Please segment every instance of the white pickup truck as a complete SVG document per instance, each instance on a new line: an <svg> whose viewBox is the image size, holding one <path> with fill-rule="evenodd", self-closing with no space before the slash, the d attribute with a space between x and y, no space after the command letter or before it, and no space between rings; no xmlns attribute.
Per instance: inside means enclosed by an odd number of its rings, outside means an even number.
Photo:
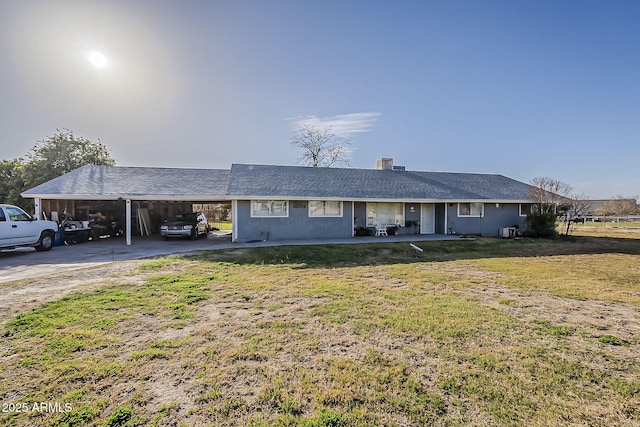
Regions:
<svg viewBox="0 0 640 427"><path fill-rule="evenodd" d="M13 249L17 247L31 246L40 251L46 251L51 249L54 245L55 233L58 228L57 222L42 220L38 220L28 214L23 210L16 206L2 204L0 207L0 250L5 249Z"/></svg>

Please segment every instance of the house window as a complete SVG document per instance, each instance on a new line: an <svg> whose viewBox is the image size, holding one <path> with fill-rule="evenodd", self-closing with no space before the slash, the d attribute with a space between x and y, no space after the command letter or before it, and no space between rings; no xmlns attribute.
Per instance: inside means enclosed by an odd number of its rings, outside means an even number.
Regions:
<svg viewBox="0 0 640 427"><path fill-rule="evenodd" d="M288 205L287 201L277 200L262 201L260 200L252 200L251 203L251 217L288 217Z"/></svg>
<svg viewBox="0 0 640 427"><path fill-rule="evenodd" d="M378 203L374 202L369 202L366 204L367 214L367 226L386 225L399 225L404 224L404 203L386 203L382 202Z"/></svg>
<svg viewBox="0 0 640 427"><path fill-rule="evenodd" d="M519 207L519 215L524 217L531 213L532 205L530 204L520 204Z"/></svg>
<svg viewBox="0 0 640 427"><path fill-rule="evenodd" d="M458 217L482 217L484 213L484 203L458 203Z"/></svg>
<svg viewBox="0 0 640 427"><path fill-rule="evenodd" d="M341 201L309 201L309 217L343 217L343 205Z"/></svg>

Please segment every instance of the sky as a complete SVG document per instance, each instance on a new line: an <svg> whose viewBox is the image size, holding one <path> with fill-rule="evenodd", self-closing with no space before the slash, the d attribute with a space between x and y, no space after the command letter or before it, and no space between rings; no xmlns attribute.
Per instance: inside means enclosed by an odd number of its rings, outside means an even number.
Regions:
<svg viewBox="0 0 640 427"><path fill-rule="evenodd" d="M640 195L640 2L636 0L445 0L441 1L271 0L88 0L76 1L0 0L0 160L24 157L35 145L60 129L71 129L75 135L104 143L119 166L140 166L230 169L231 163L294 165L301 152L289 142L300 124L327 127L350 141L349 168L374 168L376 158L389 157L409 170L500 174L525 182L544 175L572 185L574 192L594 199Z"/></svg>

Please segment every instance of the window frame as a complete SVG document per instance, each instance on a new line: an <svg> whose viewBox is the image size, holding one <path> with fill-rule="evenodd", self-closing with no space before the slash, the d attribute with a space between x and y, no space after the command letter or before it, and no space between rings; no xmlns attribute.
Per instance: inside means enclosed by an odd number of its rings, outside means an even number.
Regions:
<svg viewBox="0 0 640 427"><path fill-rule="evenodd" d="M484 203L480 202L459 202L457 205L457 216L465 218L479 218L484 217ZM461 214L461 205L469 205L469 214ZM473 206L480 207L479 212L474 214Z"/></svg>
<svg viewBox="0 0 640 427"><path fill-rule="evenodd" d="M308 200L308 217L313 218L326 218L328 217L339 218L344 216L344 212L343 201L337 201L315 200ZM339 214L326 214L327 208L327 203L337 203L339 207ZM324 213L320 214L312 214L312 205L322 203L322 208Z"/></svg>
<svg viewBox="0 0 640 427"><path fill-rule="evenodd" d="M288 200L251 200L250 205L250 214L251 218L285 218L289 217L289 204ZM255 204L265 205L269 205L269 214L262 214L256 213L263 209L255 209ZM276 205L281 204L284 206L284 214L272 214Z"/></svg>
<svg viewBox="0 0 640 427"><path fill-rule="evenodd" d="M519 216L521 217L525 217L531 212L533 205L534 204L525 204L521 203L520 205L519 203ZM528 212L524 212L523 214L523 209L522 211L523 206L527 206L528 208Z"/></svg>
<svg viewBox="0 0 640 427"><path fill-rule="evenodd" d="M373 227L378 225L395 226L401 227L400 226L404 225L406 216L405 207L405 202L366 202L366 227ZM393 217L393 223L385 222L384 223L379 219L378 210L378 205L393 205L394 210Z"/></svg>

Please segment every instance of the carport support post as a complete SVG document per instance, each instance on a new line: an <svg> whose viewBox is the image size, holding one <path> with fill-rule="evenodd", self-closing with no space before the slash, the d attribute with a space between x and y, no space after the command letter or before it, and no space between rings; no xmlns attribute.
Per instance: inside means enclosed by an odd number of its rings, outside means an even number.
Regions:
<svg viewBox="0 0 640 427"><path fill-rule="evenodd" d="M448 209L449 203L445 203L444 223L444 234L447 235L449 234L448 227L448 214L449 216Z"/></svg>
<svg viewBox="0 0 640 427"><path fill-rule="evenodd" d="M126 243L129 247L131 244L131 199L126 199L126 211L125 215L126 221Z"/></svg>
<svg viewBox="0 0 640 427"><path fill-rule="evenodd" d="M39 198L35 198L34 201L34 205L35 215L36 219L41 220L42 218L41 199Z"/></svg>

